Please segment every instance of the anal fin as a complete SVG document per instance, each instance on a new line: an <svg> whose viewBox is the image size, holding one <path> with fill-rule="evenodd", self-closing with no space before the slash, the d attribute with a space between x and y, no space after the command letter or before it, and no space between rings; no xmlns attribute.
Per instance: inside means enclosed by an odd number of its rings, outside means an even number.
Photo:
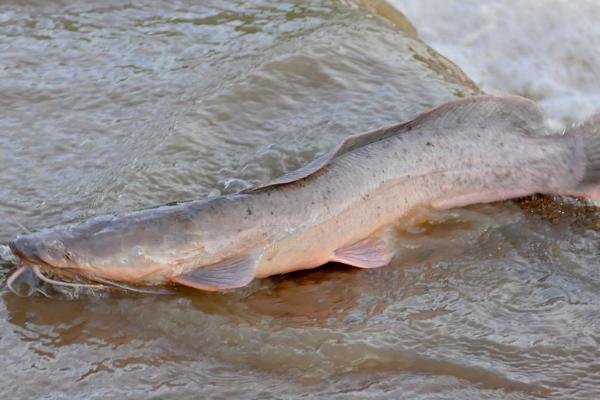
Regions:
<svg viewBox="0 0 600 400"><path fill-rule="evenodd" d="M172 277L170 281L186 286L202 290L211 291L217 291L245 286L253 280L256 270L258 257L254 256L242 256L224 260L214 264L199 267L191 271Z"/></svg>
<svg viewBox="0 0 600 400"><path fill-rule="evenodd" d="M388 246L384 240L378 237L369 237L350 245L335 250L331 257L331 261L338 262L361 268L376 268L385 266L390 262L393 256L393 252L389 250Z"/></svg>

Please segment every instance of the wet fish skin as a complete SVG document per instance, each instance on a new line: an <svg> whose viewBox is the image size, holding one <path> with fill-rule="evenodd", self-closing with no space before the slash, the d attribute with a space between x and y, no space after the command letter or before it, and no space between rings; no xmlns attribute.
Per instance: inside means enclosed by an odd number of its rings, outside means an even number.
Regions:
<svg viewBox="0 0 600 400"><path fill-rule="evenodd" d="M244 286L254 279L322 265L332 260L364 268L385 266L395 254L387 228L416 207L452 208L480 202L490 202L539 193L595 196L600 180L600 117L596 117L562 135L545 133L542 114L533 102L516 96L478 96L449 102L404 123L351 137L331 152L314 160L303 168L255 189L236 194L117 215L100 216L80 224L66 225L19 237L10 244L12 251L23 263L92 280L96 277L121 282L148 285L175 283L206 290L220 290Z"/></svg>

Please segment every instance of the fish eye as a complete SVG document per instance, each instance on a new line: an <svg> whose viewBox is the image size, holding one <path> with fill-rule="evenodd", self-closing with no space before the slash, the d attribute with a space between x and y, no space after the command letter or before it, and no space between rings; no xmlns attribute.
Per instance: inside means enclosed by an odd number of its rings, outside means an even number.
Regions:
<svg viewBox="0 0 600 400"><path fill-rule="evenodd" d="M68 260L72 260L73 256L73 255L69 250L65 250L64 253L65 258Z"/></svg>

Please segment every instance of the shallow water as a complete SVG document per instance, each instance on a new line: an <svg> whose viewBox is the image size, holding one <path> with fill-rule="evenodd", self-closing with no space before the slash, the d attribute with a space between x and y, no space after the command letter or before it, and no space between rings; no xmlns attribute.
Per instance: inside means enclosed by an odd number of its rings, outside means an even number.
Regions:
<svg viewBox="0 0 600 400"><path fill-rule="evenodd" d="M377 270L358 270L337 265L262 280L230 293L205 293L180 288L172 297L113 293L67 301L34 296L22 299L3 288L0 303L0 398L236 398L278 398L289 396L340 398L594 398L600 391L598 235L595 211L580 216L582 208L566 204L550 216L510 201L433 215L430 221L399 230L399 256L390 266ZM411 23L379 2L205 2L199 7L180 2L158 9L153 2L11 2L0 5L0 178L0 243L23 231L13 220L33 230L106 212L126 210L239 190L300 166L352 133L392 123L453 97L477 93L477 87L453 64L416 38ZM5 246L0 245L1 280L15 267Z"/></svg>

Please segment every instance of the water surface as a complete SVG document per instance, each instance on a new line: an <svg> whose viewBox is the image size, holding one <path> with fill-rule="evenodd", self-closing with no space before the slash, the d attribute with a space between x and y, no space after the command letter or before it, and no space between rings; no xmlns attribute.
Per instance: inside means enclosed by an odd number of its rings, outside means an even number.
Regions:
<svg viewBox="0 0 600 400"><path fill-rule="evenodd" d="M597 22L600 18L600 6L596 0L567 1L563 0L513 0L491 1L470 0L464 1L453 0L440 2L433 0L389 0L412 21L421 38L434 48L457 63L485 92L519 94L536 100L547 113L551 124L558 129L578 121L600 109L600 26Z"/></svg>
<svg viewBox="0 0 600 400"><path fill-rule="evenodd" d="M315 398L462 398L467 399L594 398L600 386L598 236L595 211L577 207L507 202L448 212L398 229L400 255L390 266L376 270L359 270L338 265L266 279L227 293L206 293L180 288L173 297L118 293L85 295L75 300L18 297L3 288L0 299L0 398L21 398L277 398L302 395ZM461 69L420 40L410 22L383 2L287 1L216 1L193 5L181 1L167 5L141 1L15 2L0 5L0 225L0 243L23 231L13 220L32 230L93 216L240 190L302 165L352 133L397 122L446 100L480 92ZM1 282L15 266L5 246L0 246Z"/></svg>

